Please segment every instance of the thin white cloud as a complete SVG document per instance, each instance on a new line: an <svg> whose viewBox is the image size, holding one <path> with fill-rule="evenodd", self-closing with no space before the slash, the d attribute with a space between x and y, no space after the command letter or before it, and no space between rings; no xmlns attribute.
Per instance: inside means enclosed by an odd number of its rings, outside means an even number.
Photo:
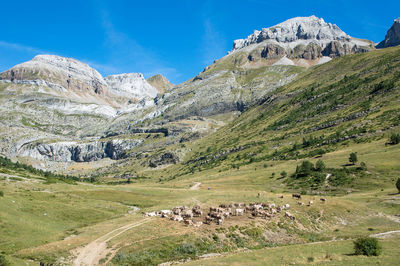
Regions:
<svg viewBox="0 0 400 266"><path fill-rule="evenodd" d="M4 41L0 41L0 47L7 49L34 54L46 54L50 53L50 52L40 49L33 47L15 43L12 43Z"/></svg>

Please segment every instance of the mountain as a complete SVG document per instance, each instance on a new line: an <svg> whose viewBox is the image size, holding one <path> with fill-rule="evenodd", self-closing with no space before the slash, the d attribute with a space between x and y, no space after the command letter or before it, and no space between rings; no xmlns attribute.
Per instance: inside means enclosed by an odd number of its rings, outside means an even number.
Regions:
<svg viewBox="0 0 400 266"><path fill-rule="evenodd" d="M39 55L32 60L18 65L0 74L0 98L2 117L0 140L1 153L13 157L23 158L39 167L44 161L49 169L66 169L75 162L95 162L105 158L118 159L141 158L142 154L148 155L140 167L157 166L181 161L188 151L177 147L182 143L196 140L214 132L248 109L264 101L277 89L295 80L308 71L309 67L327 62L334 58L349 54L366 52L374 49L372 42L352 38L335 26L316 16L294 18L272 27L256 31L246 39L234 41L233 50L207 67L195 77L177 85L172 85L164 76L156 75L146 80L141 73L118 74L103 78L98 72L86 64L74 59L50 55ZM94 163L95 167L105 165ZM64 163L62 168L58 163Z"/></svg>
<svg viewBox="0 0 400 266"><path fill-rule="evenodd" d="M194 116L210 116L227 113L241 111L255 103L267 93L294 80L298 74L304 71L306 67L327 62L333 58L349 54L366 52L375 49L373 42L350 37L333 24L327 23L322 19L313 16L293 18L275 26L257 31L245 39L236 40L233 44L233 50L224 57L215 61L212 65L208 66L194 78L176 86L159 100L161 104L168 107L167 111L163 113L164 117L171 120Z"/></svg>
<svg viewBox="0 0 400 266"><path fill-rule="evenodd" d="M395 20L392 26L388 31L386 35L384 40L377 45L377 48L383 48L395 46L400 45L400 18L399 18Z"/></svg>
<svg viewBox="0 0 400 266"><path fill-rule="evenodd" d="M171 83L170 82L166 77L165 77L159 74L157 74L147 79L147 82L158 90L159 93L164 93L170 89L175 85Z"/></svg>
<svg viewBox="0 0 400 266"><path fill-rule="evenodd" d="M314 16L308 17L299 17L293 18L272 27L262 29L261 31L257 30L245 39L239 39L234 41L231 53L236 53L240 51L245 51L248 55L247 60L243 60L242 64L247 65L251 65L264 59L271 62L263 62L267 64L281 64L307 66L325 62L331 58L337 57L349 54L358 53L369 51L374 49L374 44L370 41L357 39L350 36L343 32L336 24L327 23L321 18Z"/></svg>
<svg viewBox="0 0 400 266"><path fill-rule="evenodd" d="M141 141L118 138L110 140L99 140L115 117L128 113L132 113L136 120L141 117L141 110L154 106L154 98L159 92L145 80L142 74L136 73L114 75L103 78L100 73L86 64L75 59L51 55L38 55L30 61L20 64L0 74L0 108L1 112L0 135L0 152L11 157L23 157L40 161L39 165L45 162L95 161L104 158L111 158L115 159L124 157L125 150L135 146Z"/></svg>
<svg viewBox="0 0 400 266"><path fill-rule="evenodd" d="M6 71L0 74L0 82L5 83L27 85L41 88L42 92L66 98L70 100L75 100L84 103L91 103L101 105L106 105L113 108L118 109L124 106L124 102L115 98L124 98L133 101L152 100L157 94L157 90L146 81L141 73L136 73L113 75L103 78L100 73L86 64L75 59L52 55L38 55L30 61L17 65ZM47 88L44 92L43 88Z"/></svg>
<svg viewBox="0 0 400 266"><path fill-rule="evenodd" d="M88 65L72 58L68 58L52 55L37 55L30 61L17 65L6 71L0 74L0 80L11 83L38 86L51 88L53 93L61 94L66 93L68 97L85 97L89 98L94 96L99 99L108 93L107 89L107 85L100 74Z"/></svg>

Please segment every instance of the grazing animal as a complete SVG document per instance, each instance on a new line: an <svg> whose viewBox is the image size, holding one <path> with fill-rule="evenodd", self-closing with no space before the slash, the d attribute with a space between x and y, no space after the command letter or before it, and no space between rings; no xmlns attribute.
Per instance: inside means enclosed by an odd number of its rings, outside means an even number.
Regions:
<svg viewBox="0 0 400 266"><path fill-rule="evenodd" d="M148 212L144 214L145 216L152 217L157 216L157 213L155 212Z"/></svg>
<svg viewBox="0 0 400 266"><path fill-rule="evenodd" d="M325 198L321 198L319 199L323 202L326 202L328 200Z"/></svg>
<svg viewBox="0 0 400 266"><path fill-rule="evenodd" d="M298 201L297 204L301 206L305 205L304 204L303 202Z"/></svg>
<svg viewBox="0 0 400 266"><path fill-rule="evenodd" d="M311 200L310 199L308 206L312 206L313 205L313 201Z"/></svg>
<svg viewBox="0 0 400 266"><path fill-rule="evenodd" d="M292 198L294 198L301 199L301 195L299 194L292 194Z"/></svg>
<svg viewBox="0 0 400 266"><path fill-rule="evenodd" d="M211 222L215 219L213 217L207 216L206 215L205 222L207 224L211 224Z"/></svg>
<svg viewBox="0 0 400 266"><path fill-rule="evenodd" d="M170 219L174 221L179 221L177 222L183 221L183 218L179 215L173 215L173 217L172 215Z"/></svg>
<svg viewBox="0 0 400 266"><path fill-rule="evenodd" d="M193 225L193 221L190 219L185 219L184 222L185 225Z"/></svg>
<svg viewBox="0 0 400 266"><path fill-rule="evenodd" d="M170 215L171 215L172 212L169 210L162 210L160 211L161 215L162 218L166 218Z"/></svg>
<svg viewBox="0 0 400 266"><path fill-rule="evenodd" d="M242 216L244 213L244 209L236 209L235 211L237 216Z"/></svg>
<svg viewBox="0 0 400 266"><path fill-rule="evenodd" d="M195 222L193 225L198 228L204 223L200 221L199 222Z"/></svg>
<svg viewBox="0 0 400 266"><path fill-rule="evenodd" d="M295 217L291 214L289 212L285 212L285 217L286 217L292 220L295 220Z"/></svg>

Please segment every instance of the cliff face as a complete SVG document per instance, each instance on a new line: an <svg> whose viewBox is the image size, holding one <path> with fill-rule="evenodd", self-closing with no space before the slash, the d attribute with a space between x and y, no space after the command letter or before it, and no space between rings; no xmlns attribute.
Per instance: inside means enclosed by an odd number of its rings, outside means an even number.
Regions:
<svg viewBox="0 0 400 266"><path fill-rule="evenodd" d="M85 162L96 161L105 158L110 158L115 160L125 158L127 151L141 144L142 140L127 140L115 139L117 140L105 141L95 141L86 143L68 142L45 143L37 144L26 144L18 150L18 156L25 156L41 160L49 161L68 162Z"/></svg>
<svg viewBox="0 0 400 266"><path fill-rule="evenodd" d="M386 35L384 40L377 45L377 48L385 48L400 45L400 18L399 18L395 20L392 26L388 31Z"/></svg>

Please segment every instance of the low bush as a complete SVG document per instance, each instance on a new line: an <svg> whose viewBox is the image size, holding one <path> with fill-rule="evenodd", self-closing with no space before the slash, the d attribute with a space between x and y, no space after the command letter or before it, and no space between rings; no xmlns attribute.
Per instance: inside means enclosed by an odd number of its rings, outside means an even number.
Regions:
<svg viewBox="0 0 400 266"><path fill-rule="evenodd" d="M11 266L11 263L7 260L3 254L0 254L0 266Z"/></svg>
<svg viewBox="0 0 400 266"><path fill-rule="evenodd" d="M381 254L382 248L377 239L376 238L366 237L362 237L354 241L354 253L357 255L375 256L379 256Z"/></svg>
<svg viewBox="0 0 400 266"><path fill-rule="evenodd" d="M399 144L400 142L400 134L393 133L390 137L390 139L389 143L393 145Z"/></svg>

